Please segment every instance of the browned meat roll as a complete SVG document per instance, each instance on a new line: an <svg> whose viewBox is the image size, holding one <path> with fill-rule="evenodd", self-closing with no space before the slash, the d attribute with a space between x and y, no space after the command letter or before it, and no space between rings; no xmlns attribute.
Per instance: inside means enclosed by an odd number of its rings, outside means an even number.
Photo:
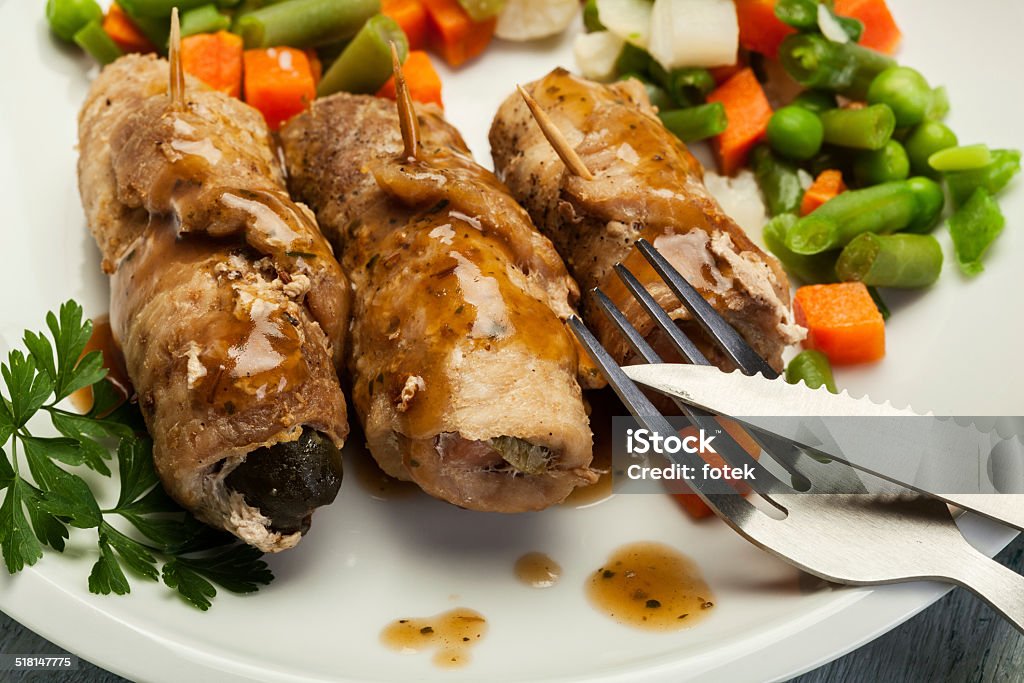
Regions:
<svg viewBox="0 0 1024 683"><path fill-rule="evenodd" d="M641 84L634 80L608 85L589 82L559 69L527 87L595 177L590 180L570 173L555 153L518 92L506 99L494 120L489 136L497 172L565 259L572 274L586 290L599 286L656 347L661 346L660 333L611 270L618 261L625 264L713 362L728 369L732 363L715 347L633 246L641 236L651 242L774 368L781 369L783 348L802 338L802 329L792 321L787 278L776 260L762 252L722 210L703 185L703 170L685 146L660 123ZM581 305L585 320L620 363L632 356L621 336L595 307L588 296Z"/></svg>
<svg viewBox="0 0 1024 683"><path fill-rule="evenodd" d="M126 56L104 69L93 85L79 115L79 187L88 222L103 256L103 268L111 277L111 323L153 442L155 466L168 493L206 523L226 529L264 552L294 547L308 527L313 508L333 501L341 481L340 452L348 430L345 404L334 365L343 355L349 305L348 283L308 209L290 201L270 134L260 114L243 103L189 80L182 103L171 102L168 63L150 56Z"/></svg>
<svg viewBox="0 0 1024 683"><path fill-rule="evenodd" d="M292 193L315 210L322 229L334 244L355 291L349 360L353 400L373 456L388 475L415 482L431 495L470 509L506 512L537 510L563 500L575 487L593 482L590 433L579 381L597 380L591 365L582 362L574 339L564 325L579 292L549 241L535 230L526 214L494 176L473 162L459 134L431 106L418 111L423 144L415 158L401 158L403 146L395 103L375 98L342 94L315 101L309 111L293 119L281 132Z"/></svg>

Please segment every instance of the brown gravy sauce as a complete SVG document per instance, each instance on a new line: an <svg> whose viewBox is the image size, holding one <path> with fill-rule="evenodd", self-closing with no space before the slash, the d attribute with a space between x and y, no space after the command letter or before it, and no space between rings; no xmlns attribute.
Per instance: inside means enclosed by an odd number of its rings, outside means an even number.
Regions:
<svg viewBox="0 0 1024 683"><path fill-rule="evenodd" d="M135 392L127 373L123 354L113 335L108 313L93 318L93 328L92 333L83 350L82 356L94 351L101 352L103 359L103 367L108 370L107 378L126 400ZM87 413L93 408L93 392L91 387L83 387L72 394L69 399L74 408L81 413Z"/></svg>
<svg viewBox="0 0 1024 683"><path fill-rule="evenodd" d="M351 476L358 483L360 487L374 499L384 501L408 498L417 495L421 490L415 483L394 478L386 474L377 464L366 449L353 449L345 454L345 467L346 476Z"/></svg>
<svg viewBox="0 0 1024 683"><path fill-rule="evenodd" d="M622 624L650 631L670 631L688 628L709 615L714 605L715 598L695 563L672 547L654 541L628 544L615 550L605 563L588 577L586 588L588 599L597 610Z"/></svg>
<svg viewBox="0 0 1024 683"><path fill-rule="evenodd" d="M483 638L487 630L487 620L479 613L469 608L458 608L429 617L421 618L403 618L390 623L381 632L380 639L384 645L403 654L413 654L428 650L435 650L432 660L436 666L444 668L458 668L470 663L470 649Z"/></svg>
<svg viewBox="0 0 1024 683"><path fill-rule="evenodd" d="M518 558L515 564L515 574L519 581L533 588L548 588L557 583L561 576L562 570L561 566L546 554L538 552L529 552Z"/></svg>
<svg viewBox="0 0 1024 683"><path fill-rule="evenodd" d="M597 391L592 391L587 394L591 409L589 419L590 427L593 434L593 459L590 467L601 472L599 480L591 485L575 488L562 504L580 509L601 503L613 496L612 455L612 428L614 415L627 415L626 409L620 403L611 389L607 388Z"/></svg>

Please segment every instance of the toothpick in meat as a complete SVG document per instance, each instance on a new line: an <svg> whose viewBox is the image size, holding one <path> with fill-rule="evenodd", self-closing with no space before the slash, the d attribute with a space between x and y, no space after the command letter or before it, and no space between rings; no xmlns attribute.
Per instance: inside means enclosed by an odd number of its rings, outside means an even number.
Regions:
<svg viewBox="0 0 1024 683"><path fill-rule="evenodd" d="M575 150L540 105L521 85L517 85L517 89L523 98L544 135L566 167L574 174L588 180L593 180L594 176Z"/></svg>
<svg viewBox="0 0 1024 683"><path fill-rule="evenodd" d="M390 44L393 62L393 71L395 79L397 105L404 148L403 159L409 159L419 158L420 134L418 121L413 103L405 78L396 44L392 40Z"/></svg>
<svg viewBox="0 0 1024 683"><path fill-rule="evenodd" d="M180 110L185 108L185 82L181 54L181 46L180 25L177 6L172 9L169 43L169 50L168 57L170 65L170 82L169 91L172 108Z"/></svg>

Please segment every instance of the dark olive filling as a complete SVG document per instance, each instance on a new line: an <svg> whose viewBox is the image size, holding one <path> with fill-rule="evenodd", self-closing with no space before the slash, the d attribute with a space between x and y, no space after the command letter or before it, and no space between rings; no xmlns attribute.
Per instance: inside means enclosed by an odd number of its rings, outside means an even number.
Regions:
<svg viewBox="0 0 1024 683"><path fill-rule="evenodd" d="M290 534L298 531L304 533L309 529L312 512L318 507L329 504L335 499L342 481L342 459L340 451L329 438L311 428L304 428L299 440L259 449L248 454L244 462L232 471L225 479L227 486L243 495L247 504L259 509L262 514L270 519L273 530L283 534Z"/></svg>

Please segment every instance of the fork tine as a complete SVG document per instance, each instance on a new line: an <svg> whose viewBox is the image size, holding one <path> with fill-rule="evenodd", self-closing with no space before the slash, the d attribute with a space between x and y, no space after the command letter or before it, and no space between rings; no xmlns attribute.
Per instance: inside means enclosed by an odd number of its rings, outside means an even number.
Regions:
<svg viewBox="0 0 1024 683"><path fill-rule="evenodd" d="M709 361L690 339L683 333L642 284L632 273L621 264L615 264L614 269L619 278L646 312L666 334L678 352L689 362L696 365L710 365Z"/></svg>
<svg viewBox="0 0 1024 683"><path fill-rule="evenodd" d="M593 360L602 370L609 383L630 412L643 426L664 436L678 436L677 432L650 402L637 387L622 371L613 359L577 316L572 316L569 320L570 327ZM736 522L755 512L755 508L726 481L697 477L686 482L711 507L725 517ZM701 470L704 460L697 455L681 451L671 458L680 464Z"/></svg>
<svg viewBox="0 0 1024 683"><path fill-rule="evenodd" d="M638 249L705 331L718 342L725 352L746 375L760 373L770 379L775 379L780 375L758 354L749 345L718 313L674 267L646 240L642 238L635 243Z"/></svg>
<svg viewBox="0 0 1024 683"><path fill-rule="evenodd" d="M729 466L739 468L748 467L754 472L753 481L746 482L751 488L771 502L769 496L773 494L792 493L792 489L774 475L748 453L714 418L713 414L686 404L674 397L670 397L674 403L690 421L693 425L708 432L721 432L717 437L718 453ZM592 292L601 310L625 337L632 348L638 354L649 364L659 364L664 362L618 308L604 292L596 287ZM668 323L675 327L670 319Z"/></svg>

